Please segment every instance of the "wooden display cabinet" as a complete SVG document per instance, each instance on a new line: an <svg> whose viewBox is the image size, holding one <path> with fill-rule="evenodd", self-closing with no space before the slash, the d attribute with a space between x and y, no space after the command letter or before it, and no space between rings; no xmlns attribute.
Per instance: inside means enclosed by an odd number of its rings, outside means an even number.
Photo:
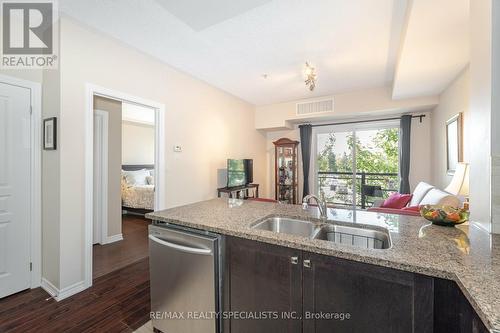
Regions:
<svg viewBox="0 0 500 333"><path fill-rule="evenodd" d="M299 141L291 140L287 138L282 138L272 143L275 145L275 199L284 203L297 204L298 182L297 183L298 165L298 147Z"/></svg>

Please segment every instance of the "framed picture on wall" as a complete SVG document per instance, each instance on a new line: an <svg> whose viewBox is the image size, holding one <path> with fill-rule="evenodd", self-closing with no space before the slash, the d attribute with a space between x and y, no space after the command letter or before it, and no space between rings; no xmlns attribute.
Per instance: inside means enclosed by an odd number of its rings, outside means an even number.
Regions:
<svg viewBox="0 0 500 333"><path fill-rule="evenodd" d="M462 125L462 113L458 113L458 114L449 119L446 123L446 139L447 161L447 172L449 175L453 175L456 169L457 164L463 160L463 150Z"/></svg>
<svg viewBox="0 0 500 333"><path fill-rule="evenodd" d="M54 117L50 118L44 119L43 124L43 149L46 150L56 150L57 146L57 117Z"/></svg>

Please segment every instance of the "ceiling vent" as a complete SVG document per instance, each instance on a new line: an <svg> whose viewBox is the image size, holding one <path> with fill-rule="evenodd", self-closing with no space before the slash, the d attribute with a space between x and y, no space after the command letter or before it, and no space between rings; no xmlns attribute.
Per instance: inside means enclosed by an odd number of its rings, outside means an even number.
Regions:
<svg viewBox="0 0 500 333"><path fill-rule="evenodd" d="M333 108L334 104L333 98L328 99L319 100L308 102L296 103L296 114L300 116L309 115L320 114L324 113L333 112Z"/></svg>

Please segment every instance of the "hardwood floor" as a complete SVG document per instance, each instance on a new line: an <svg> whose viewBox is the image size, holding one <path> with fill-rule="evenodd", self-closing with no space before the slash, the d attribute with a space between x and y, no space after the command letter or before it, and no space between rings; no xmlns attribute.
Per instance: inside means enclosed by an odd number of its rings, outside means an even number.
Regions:
<svg viewBox="0 0 500 333"><path fill-rule="evenodd" d="M148 257L148 226L152 221L139 216L129 215L123 215L122 220L122 228L123 240L114 243L103 245L93 245L93 278L107 274L115 270L126 266L137 261Z"/></svg>
<svg viewBox="0 0 500 333"><path fill-rule="evenodd" d="M149 264L148 259L144 259L96 279L92 287L78 294L59 302L54 301L43 289L39 288L18 293L0 300L0 332L90 332L132 332L149 321L150 303L149 278Z"/></svg>

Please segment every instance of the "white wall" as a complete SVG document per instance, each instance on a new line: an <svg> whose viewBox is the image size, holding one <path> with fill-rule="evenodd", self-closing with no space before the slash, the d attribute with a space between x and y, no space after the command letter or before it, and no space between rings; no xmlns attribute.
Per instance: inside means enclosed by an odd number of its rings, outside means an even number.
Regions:
<svg viewBox="0 0 500 333"><path fill-rule="evenodd" d="M470 196L471 220L479 223L487 230L491 230L491 115L492 77L491 73L492 53L491 47L492 39L492 0L475 0L470 2L471 24L471 50L470 73L470 98L469 102L470 122L470 144L473 149L470 150L470 161L471 165L470 176Z"/></svg>
<svg viewBox="0 0 500 333"><path fill-rule="evenodd" d="M25 80L40 83L44 82L43 81L43 79L44 71L39 69L34 70L20 69L19 70L13 69L2 69L4 68L0 69L0 74L9 76Z"/></svg>
<svg viewBox="0 0 500 333"><path fill-rule="evenodd" d="M154 165L155 139L155 131L154 126L125 121L122 121L122 165L147 164Z"/></svg>
<svg viewBox="0 0 500 333"><path fill-rule="evenodd" d="M422 122L421 124L419 118L412 118L411 137L410 170L409 181L410 179L410 187L412 191L421 180L431 184L432 179L431 156L431 123L434 116L433 112L421 112L420 114L425 114L426 118L422 118Z"/></svg>
<svg viewBox="0 0 500 333"><path fill-rule="evenodd" d="M60 179L59 175L60 171L60 149L50 151L42 150L42 277L51 282L54 286L59 287L60 283L60 222ZM60 71L52 70L43 70L42 97L42 118L56 117L60 117L60 100L61 96L60 87ZM61 127L60 118L58 118L57 125L57 132L59 135ZM57 139L57 145L60 146L59 136Z"/></svg>
<svg viewBox="0 0 500 333"><path fill-rule="evenodd" d="M431 149L431 122L432 116L431 112L421 112L417 114L424 114L427 116L422 119L422 124L418 118L412 119L411 140L410 175L410 185L412 190L421 180L430 183L432 179L430 151ZM300 141L300 133L298 128L288 130L271 131L267 132L267 177L269 198L274 198L275 171L274 166L275 155L273 142L280 138L288 138L294 140ZM303 181L301 149L299 143L299 192L298 197L302 198L302 186ZM311 164L310 172L313 173L313 167Z"/></svg>
<svg viewBox="0 0 500 333"><path fill-rule="evenodd" d="M296 102L312 101L320 98L293 101L256 107L255 127L258 129L273 130L284 130L293 128L293 123L298 123L308 121L318 122L327 120L352 119L358 117L372 117L391 114L397 116L403 113L430 110L438 104L438 96L424 97L396 100L392 99L392 91L390 87L382 87L380 88L370 89L334 95L334 112L330 114L319 114L312 116L296 116Z"/></svg>
<svg viewBox="0 0 500 333"><path fill-rule="evenodd" d="M446 121L454 116L459 112L463 112L463 126L464 162L470 162L470 140L469 133L470 121L469 104L470 82L470 73L467 66L441 95L439 105L433 110L432 125L432 172L433 176L432 180L434 185L442 189L448 185L452 178L447 172L446 126Z"/></svg>
<svg viewBox="0 0 500 333"><path fill-rule="evenodd" d="M492 77L491 102L491 122L492 164L491 171L492 193L491 201L492 205L492 231L500 235L500 1L494 0L492 6L492 37L491 41L492 45L491 66Z"/></svg>
<svg viewBox="0 0 500 333"><path fill-rule="evenodd" d="M130 48L114 40L93 32L63 17L61 21L61 82L62 102L60 143L61 165L61 210L60 222L61 230L61 287L66 287L83 280L84 236L84 202L85 156L84 152L85 84L90 83L166 104L166 155L167 161L164 185L166 191L166 208L216 197L217 169L225 168L227 158L254 158L254 181L265 186L266 176L265 136L254 129L254 106L178 71L163 63ZM173 145L182 145L183 153L173 153Z"/></svg>

